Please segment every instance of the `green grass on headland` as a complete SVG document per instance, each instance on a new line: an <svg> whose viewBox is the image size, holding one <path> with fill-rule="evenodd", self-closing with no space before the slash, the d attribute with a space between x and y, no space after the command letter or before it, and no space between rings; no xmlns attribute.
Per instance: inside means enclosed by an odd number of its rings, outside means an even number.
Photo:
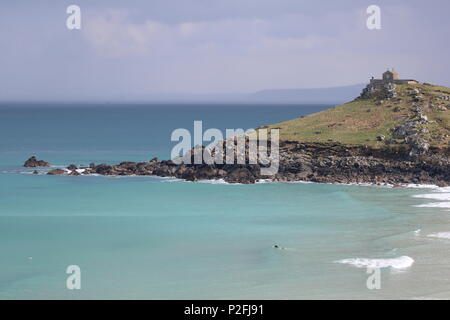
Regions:
<svg viewBox="0 0 450 320"><path fill-rule="evenodd" d="M430 145L441 147L449 146L450 138L450 101L441 98L450 95L450 88L425 84L396 85L397 98L379 101L375 98L367 99L358 99L330 109L303 117L267 126L267 128L280 128L280 140L284 140L304 142L339 143L346 145L366 145L374 147L386 146L384 141L377 141L377 136L385 136L386 140L392 139L392 130L414 116L415 105L424 107L423 114L427 116L431 123L422 124L429 132ZM419 90L424 99L422 102L415 102L410 90L415 88ZM445 106L448 111L442 111Z"/></svg>

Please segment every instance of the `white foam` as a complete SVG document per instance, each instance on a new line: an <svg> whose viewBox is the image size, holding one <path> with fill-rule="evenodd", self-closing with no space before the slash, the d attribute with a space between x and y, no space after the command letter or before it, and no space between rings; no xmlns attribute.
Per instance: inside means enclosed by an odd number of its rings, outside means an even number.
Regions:
<svg viewBox="0 0 450 320"><path fill-rule="evenodd" d="M426 236L428 237L437 238L446 239L450 239L450 232L438 232L440 233L430 234Z"/></svg>
<svg viewBox="0 0 450 320"><path fill-rule="evenodd" d="M382 187L393 188L394 186L394 185L387 183L382 183L378 184L372 183L363 183L353 182L351 183L331 183L333 184L350 186L354 186L371 187Z"/></svg>
<svg viewBox="0 0 450 320"><path fill-rule="evenodd" d="M243 185L240 183L229 183L227 182L223 179L218 179L214 180L198 180L197 182L201 183L214 184L218 184L235 185Z"/></svg>
<svg viewBox="0 0 450 320"><path fill-rule="evenodd" d="M450 192L450 187L441 187L434 185L425 185L409 184L405 186L409 188L424 189L432 189L433 191L440 192Z"/></svg>
<svg viewBox="0 0 450 320"><path fill-rule="evenodd" d="M165 183L180 182L186 182L186 180L176 178L173 178L169 179L161 179L161 182Z"/></svg>
<svg viewBox="0 0 450 320"><path fill-rule="evenodd" d="M161 181L161 182L170 183L174 182L178 182L195 183L195 182L207 184L215 184L234 185L240 185L240 183L229 183L222 179L208 180L201 180L191 181L183 179L176 178L170 177L164 177L167 179L161 179L161 177L156 177L162 180Z"/></svg>
<svg viewBox="0 0 450 320"><path fill-rule="evenodd" d="M439 189L439 187L435 185L421 184L407 184L406 187L410 188L427 189Z"/></svg>
<svg viewBox="0 0 450 320"><path fill-rule="evenodd" d="M34 171L12 171L8 173L13 173L28 174L34 174ZM42 174L44 172L40 171L40 173L38 170L38 173ZM4 172L7 173L9 172Z"/></svg>
<svg viewBox="0 0 450 320"><path fill-rule="evenodd" d="M257 184L272 183L274 183L274 181L270 179L260 179L256 181Z"/></svg>
<svg viewBox="0 0 450 320"><path fill-rule="evenodd" d="M440 193L436 192L438 193L426 194L422 194L412 196L415 198L421 198L439 200L446 201L450 201L450 193Z"/></svg>
<svg viewBox="0 0 450 320"><path fill-rule="evenodd" d="M435 192L431 193L414 195L413 197L416 198L431 199L441 201L443 202L434 202L417 205L415 205L415 207L419 207L440 208L450 208L450 187L446 187L428 186L430 188Z"/></svg>
<svg viewBox="0 0 450 320"><path fill-rule="evenodd" d="M295 184L317 184L316 182L308 181L300 180L296 180L298 181L286 181L282 183Z"/></svg>
<svg viewBox="0 0 450 320"><path fill-rule="evenodd" d="M383 268L390 267L396 269L403 269L411 267L414 261L411 257L407 256L396 257L398 258L384 259L380 259L358 258L352 258L335 261L336 263L349 264L358 267L379 268Z"/></svg>
<svg viewBox="0 0 450 320"><path fill-rule="evenodd" d="M415 207L419 207L436 208L450 208L450 202L431 202L433 203L428 203L419 205L415 205Z"/></svg>

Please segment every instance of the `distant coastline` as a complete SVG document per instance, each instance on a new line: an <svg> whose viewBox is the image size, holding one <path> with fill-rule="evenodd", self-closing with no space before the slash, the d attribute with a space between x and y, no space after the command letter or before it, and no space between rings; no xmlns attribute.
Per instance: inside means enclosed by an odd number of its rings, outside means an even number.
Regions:
<svg viewBox="0 0 450 320"><path fill-rule="evenodd" d="M227 104L231 103L252 105L253 104L336 104L343 103L351 99L358 94L364 88L365 84L358 84L354 85L323 88L303 88L281 89L266 89L250 93L198 94L185 94L181 93L161 94L150 94L145 96L135 97L120 97L107 99L101 98L96 98L89 100L74 100L70 102L64 100L44 101L34 98L23 100L0 101L0 105L10 104L19 105L22 103L31 103L36 105L51 104L57 104L66 105L75 103L82 104L96 104L109 105L113 106L119 104L127 103L139 105L142 104L170 104L174 103L191 104Z"/></svg>

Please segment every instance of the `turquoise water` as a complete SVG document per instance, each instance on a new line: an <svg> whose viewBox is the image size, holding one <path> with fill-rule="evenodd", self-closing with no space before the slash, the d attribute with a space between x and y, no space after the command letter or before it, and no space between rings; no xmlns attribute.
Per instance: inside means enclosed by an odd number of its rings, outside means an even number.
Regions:
<svg viewBox="0 0 450 320"><path fill-rule="evenodd" d="M203 120L205 128L248 128L283 120L320 110L318 106L297 105L265 106L239 105L84 106L3 105L0 109L0 297L4 299L80 299L201 299L250 298L257 299L446 298L450 298L450 240L428 235L450 231L449 189L398 189L374 187L295 183L265 183L253 185L231 185L203 182L195 183L152 177L62 177L30 174L21 164L33 154L56 165L82 164L128 160L143 161L156 156L168 158L172 144L169 133L179 127L191 129L195 120ZM371 290L366 288L367 270L354 265L335 262L346 258L397 259L403 256L411 257L415 262L407 268L381 268L381 289ZM66 267L77 264L81 269L81 290L67 290L66 285ZM435 199L414 197L421 194ZM272 248L275 243L283 249Z"/></svg>

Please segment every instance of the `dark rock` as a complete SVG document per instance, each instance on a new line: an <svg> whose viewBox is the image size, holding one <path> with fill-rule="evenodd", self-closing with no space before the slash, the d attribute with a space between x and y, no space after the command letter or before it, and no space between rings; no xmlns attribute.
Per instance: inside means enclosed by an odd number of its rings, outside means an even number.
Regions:
<svg viewBox="0 0 450 320"><path fill-rule="evenodd" d="M389 82L385 84L384 88L384 92L386 99L393 99L397 97L396 86L394 83Z"/></svg>
<svg viewBox="0 0 450 320"><path fill-rule="evenodd" d="M419 123L416 121L408 121L403 124L399 126L394 129L393 134L394 138L398 139L402 139L415 135L419 132L419 127L418 129Z"/></svg>
<svg viewBox="0 0 450 320"><path fill-rule="evenodd" d="M78 169L76 165L72 164L71 164L66 168L69 170L74 171L72 170L77 170Z"/></svg>
<svg viewBox="0 0 450 320"><path fill-rule="evenodd" d="M97 174L106 175L111 175L112 173L112 166L104 163L94 167L94 169Z"/></svg>
<svg viewBox="0 0 450 320"><path fill-rule="evenodd" d="M48 167L51 165L47 162L42 160L37 160L37 159L34 155L27 160L25 162L23 166L26 167Z"/></svg>
<svg viewBox="0 0 450 320"><path fill-rule="evenodd" d="M255 183L256 179L254 175L246 168L237 168L233 170L225 177L225 181L231 183L243 183L241 184Z"/></svg>
<svg viewBox="0 0 450 320"><path fill-rule="evenodd" d="M429 145L428 141L427 141L423 139L413 139L415 140L411 140L410 144L412 148L410 152L410 156L417 156L425 154L429 149L430 145Z"/></svg>
<svg viewBox="0 0 450 320"><path fill-rule="evenodd" d="M386 141L385 139L385 144L389 145L392 144L397 144L397 141L394 139L387 139Z"/></svg>
<svg viewBox="0 0 450 320"><path fill-rule="evenodd" d="M64 170L60 169L52 169L54 170L49 170L51 171L47 172L47 175L62 175L66 173Z"/></svg>
<svg viewBox="0 0 450 320"><path fill-rule="evenodd" d="M88 169L82 174L121 175L156 175L166 177L175 177L190 181L222 179L230 183L252 184L261 179L269 179L273 181L308 181L324 183L351 183L394 184L398 185L412 183L450 185L450 164L449 149L435 150L430 146L426 133L416 120L409 120L408 124L396 128L395 136L402 137L400 142L394 139L384 139L386 146L372 148L363 145L351 146L345 146L334 142L322 143L280 142L279 170L274 176L261 176L262 165L236 164L176 164L170 160L143 162L122 162L117 165L101 164ZM48 174L66 174L62 169L55 169ZM396 143L392 147L387 145Z"/></svg>
<svg viewBox="0 0 450 320"><path fill-rule="evenodd" d="M414 97L414 101L417 102L422 102L424 101L424 97L421 95L417 95Z"/></svg>

